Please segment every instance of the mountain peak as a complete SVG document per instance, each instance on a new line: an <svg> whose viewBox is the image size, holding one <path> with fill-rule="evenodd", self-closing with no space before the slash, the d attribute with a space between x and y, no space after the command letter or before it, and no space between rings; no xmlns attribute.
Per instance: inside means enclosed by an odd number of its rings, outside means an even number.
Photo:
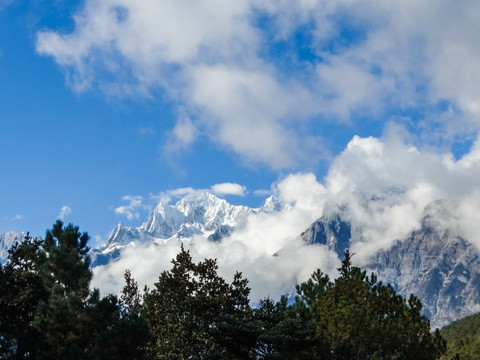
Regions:
<svg viewBox="0 0 480 360"><path fill-rule="evenodd" d="M261 211L268 213L278 212L283 210L287 207L286 206L283 201L279 198L273 195L272 195L266 199L264 204L261 209Z"/></svg>

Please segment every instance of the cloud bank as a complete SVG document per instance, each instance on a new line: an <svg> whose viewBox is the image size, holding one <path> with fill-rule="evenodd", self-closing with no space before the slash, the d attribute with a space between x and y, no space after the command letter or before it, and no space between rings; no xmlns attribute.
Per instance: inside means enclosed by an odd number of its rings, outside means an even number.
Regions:
<svg viewBox="0 0 480 360"><path fill-rule="evenodd" d="M230 280L236 270L242 271L250 281L253 302L267 295L276 297L294 290L295 283L306 280L316 268L320 268L334 278L340 262L336 254L319 245L305 246L299 239L299 235L326 211L330 211L333 203L342 216L353 224L352 251L356 254L353 259L356 265L365 264L376 251L389 248L396 240L403 239L412 231L420 228L426 207L436 200L443 200L452 216L439 218L438 224L458 233L480 249L480 183L480 140L476 142L471 151L456 161L451 153L438 154L421 150L396 138L363 138L355 136L341 154L334 159L325 179L319 181L313 173L299 173L291 174L272 185L273 193L290 206L279 212L252 214L244 226L218 244L199 237L194 238L186 244L196 261L206 258L217 258L222 275ZM120 259L107 266L96 268L94 284L107 291L118 291L123 285L116 282L122 279L123 271L128 267L141 284L153 284L161 272L171 267L170 261L180 250L180 242L172 241L162 246L130 247L124 250Z"/></svg>
<svg viewBox="0 0 480 360"><path fill-rule="evenodd" d="M480 27L475 15L480 11L480 3L470 0L460 2L428 0L422 1L355 1L345 0L277 1L241 0L226 4L222 0L176 1L86 0L84 8L74 16L75 28L69 33L47 30L37 33L36 47L39 54L50 56L66 71L68 84L78 91L99 88L113 96L153 96L158 88L180 107L178 121L171 131L167 149L180 149L190 145L200 136L206 136L213 142L240 155L246 163L265 164L275 169L295 168L330 156L324 140L331 135L325 127L337 126L344 129L359 126L368 118L368 122L397 120L407 124L417 136L418 144L448 145L455 139L478 134L480 109L480 51L476 43Z"/></svg>

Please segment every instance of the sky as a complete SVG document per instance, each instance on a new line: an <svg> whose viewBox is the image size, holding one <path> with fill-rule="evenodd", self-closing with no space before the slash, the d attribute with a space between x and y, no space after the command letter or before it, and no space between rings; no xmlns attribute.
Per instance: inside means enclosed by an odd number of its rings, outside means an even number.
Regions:
<svg viewBox="0 0 480 360"><path fill-rule="evenodd" d="M480 48L478 44L480 2L425 0L421 1L311 0L238 0L230 3L222 0L86 0L82 1L0 0L0 231L27 231L42 237L57 218L71 222L90 234L93 247L102 243L118 222L138 227L159 199L174 201L191 189L209 190L232 203L257 207L273 192L309 211L301 225L319 216L326 199L354 202L350 216L363 224L372 224L370 238L389 243L400 233L415 227L426 204L438 198L452 200L465 221L464 227L473 233L479 204L480 146ZM380 189L386 197L380 205L362 205L358 194L373 193Z"/></svg>

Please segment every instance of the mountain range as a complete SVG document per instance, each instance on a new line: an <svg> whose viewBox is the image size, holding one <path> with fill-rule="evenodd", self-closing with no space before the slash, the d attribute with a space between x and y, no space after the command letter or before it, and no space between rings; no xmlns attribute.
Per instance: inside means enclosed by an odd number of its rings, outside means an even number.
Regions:
<svg viewBox="0 0 480 360"><path fill-rule="evenodd" d="M432 327L441 327L455 320L480 311L480 252L459 230L448 226L450 218L454 216L444 201L434 201L424 209L420 226L405 237L397 240L389 248L376 251L362 267L369 272L374 272L380 281L391 283L398 292L406 298L413 292L424 304L424 312L431 320ZM91 251L92 268L107 264L121 258L123 249L154 244L161 246L173 241L188 241L196 237L212 243L221 243L235 232L245 227L249 218L265 214L279 213L289 209L289 205L274 197L269 197L259 209L232 205L208 192L189 194L174 205L161 203L152 211L140 227L127 227L120 223L115 227L104 245ZM321 216L300 234L297 240L305 247L313 246L326 248L342 259L345 250L355 244L356 224L348 220L341 208L327 203ZM0 235L0 259L5 259L7 250L12 243L22 238L22 234L6 233Z"/></svg>

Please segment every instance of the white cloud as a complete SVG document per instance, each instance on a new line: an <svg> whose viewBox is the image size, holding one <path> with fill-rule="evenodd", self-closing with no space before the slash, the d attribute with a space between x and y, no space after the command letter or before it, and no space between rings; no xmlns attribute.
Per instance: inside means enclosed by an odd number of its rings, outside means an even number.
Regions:
<svg viewBox="0 0 480 360"><path fill-rule="evenodd" d="M58 214L57 218L63 221L64 220L66 216L70 214L72 210L71 209L69 206L66 205L62 207L59 214Z"/></svg>
<svg viewBox="0 0 480 360"><path fill-rule="evenodd" d="M271 195L272 194L272 190L260 189L256 189L258 190L254 190L253 193L255 196L262 197L266 197Z"/></svg>
<svg viewBox="0 0 480 360"><path fill-rule="evenodd" d="M67 71L69 84L79 91L95 86L117 93L153 95L150 90L160 87L166 90L168 95L180 104L187 116L181 116L170 134L169 148L180 149L191 143L200 135L207 135L211 140L241 155L247 162L267 164L276 169L291 167L325 155L321 139L305 139L311 124L335 118L342 123L352 123L352 114L377 117L392 107L421 113L423 118L415 129L429 135L419 138L428 141L479 130L480 92L477 85L480 80L480 52L477 45L478 21L473 15L478 12L480 4L471 0L457 4L426 0L420 4L414 0L376 2L368 0L353 2L349 0L329 1L273 1L243 0L227 5L223 1L172 2L111 0L103 1L87 0L83 10L75 15L75 30L67 35L48 30L37 34L37 52L51 56ZM267 56L270 40L291 42L292 34L302 26L310 33L305 37L313 40L303 45L318 56L316 60L300 62L294 50L278 59ZM254 22L259 14L267 15L273 24L265 29ZM451 105L447 110L433 110L441 100ZM283 69L281 63L290 60L296 72ZM353 35L347 42L341 35L345 29Z"/></svg>
<svg viewBox="0 0 480 360"><path fill-rule="evenodd" d="M356 254L353 259L355 264L362 265L379 249L388 249L397 239L403 239L412 231L420 228L426 207L440 199L453 216L446 216L432 208L430 214L440 214L436 226L447 227L480 248L480 183L480 139L462 159L455 161L450 153L433 154L389 137L383 139L354 137L343 152L335 158L323 183L310 173L291 174L272 186L272 192L290 205L278 213L261 213L248 217L244 227L239 229L219 243L210 242L202 238L195 238L185 243L196 261L206 258L218 258L220 273L229 280L238 269L250 280L253 302L267 295L274 297L293 290L295 283L306 280L315 269L320 268L331 276L336 276L339 263L337 255L321 246L305 246L297 237L322 215L325 204L335 202L345 218L353 223L352 250ZM96 269L94 285L108 291L117 291L124 285L112 283L113 279L122 279L123 270L129 268L140 283L151 286L162 271L171 268L170 260L179 252L180 241L170 241L165 246L131 247L125 250L119 260L107 266ZM187 187L174 192L179 195L196 191Z"/></svg>
<svg viewBox="0 0 480 360"><path fill-rule="evenodd" d="M138 129L139 134L144 135L153 135L155 132L153 128L151 127L142 127Z"/></svg>
<svg viewBox="0 0 480 360"><path fill-rule="evenodd" d="M235 183L223 183L219 184L216 184L211 187L211 189L213 193L221 196L226 195L232 195L243 196L245 195L246 187Z"/></svg>
<svg viewBox="0 0 480 360"><path fill-rule="evenodd" d="M24 216L20 214L17 214L9 220L12 222L13 222L21 220L25 217Z"/></svg>
<svg viewBox="0 0 480 360"><path fill-rule="evenodd" d="M122 197L122 200L129 202L128 205L120 206L114 209L115 214L126 216L129 220L136 219L140 219L140 210L150 209L144 203L144 198L141 196L137 196L127 195Z"/></svg>
<svg viewBox="0 0 480 360"><path fill-rule="evenodd" d="M191 187L182 187L184 188L179 188L167 191L166 194L170 196L181 197L179 196L184 196L190 194L191 194L197 191Z"/></svg>
<svg viewBox="0 0 480 360"><path fill-rule="evenodd" d="M187 147L196 140L199 131L189 117L183 116L177 120L175 127L169 132L169 141L165 147L166 150L170 152L173 151L181 150Z"/></svg>
<svg viewBox="0 0 480 360"><path fill-rule="evenodd" d="M305 161L303 144L307 144L304 138L301 144L294 127L303 122L310 116L319 111L317 99L299 84L293 81L286 84L280 83L274 76L270 68L265 66L255 69L246 69L222 65L192 67L188 74L191 79L190 98L191 107L200 107L203 111L199 120L213 141L230 148L237 153L243 155L246 160L253 163L266 163L277 169L294 166L297 161ZM317 151L321 145L313 144Z"/></svg>

